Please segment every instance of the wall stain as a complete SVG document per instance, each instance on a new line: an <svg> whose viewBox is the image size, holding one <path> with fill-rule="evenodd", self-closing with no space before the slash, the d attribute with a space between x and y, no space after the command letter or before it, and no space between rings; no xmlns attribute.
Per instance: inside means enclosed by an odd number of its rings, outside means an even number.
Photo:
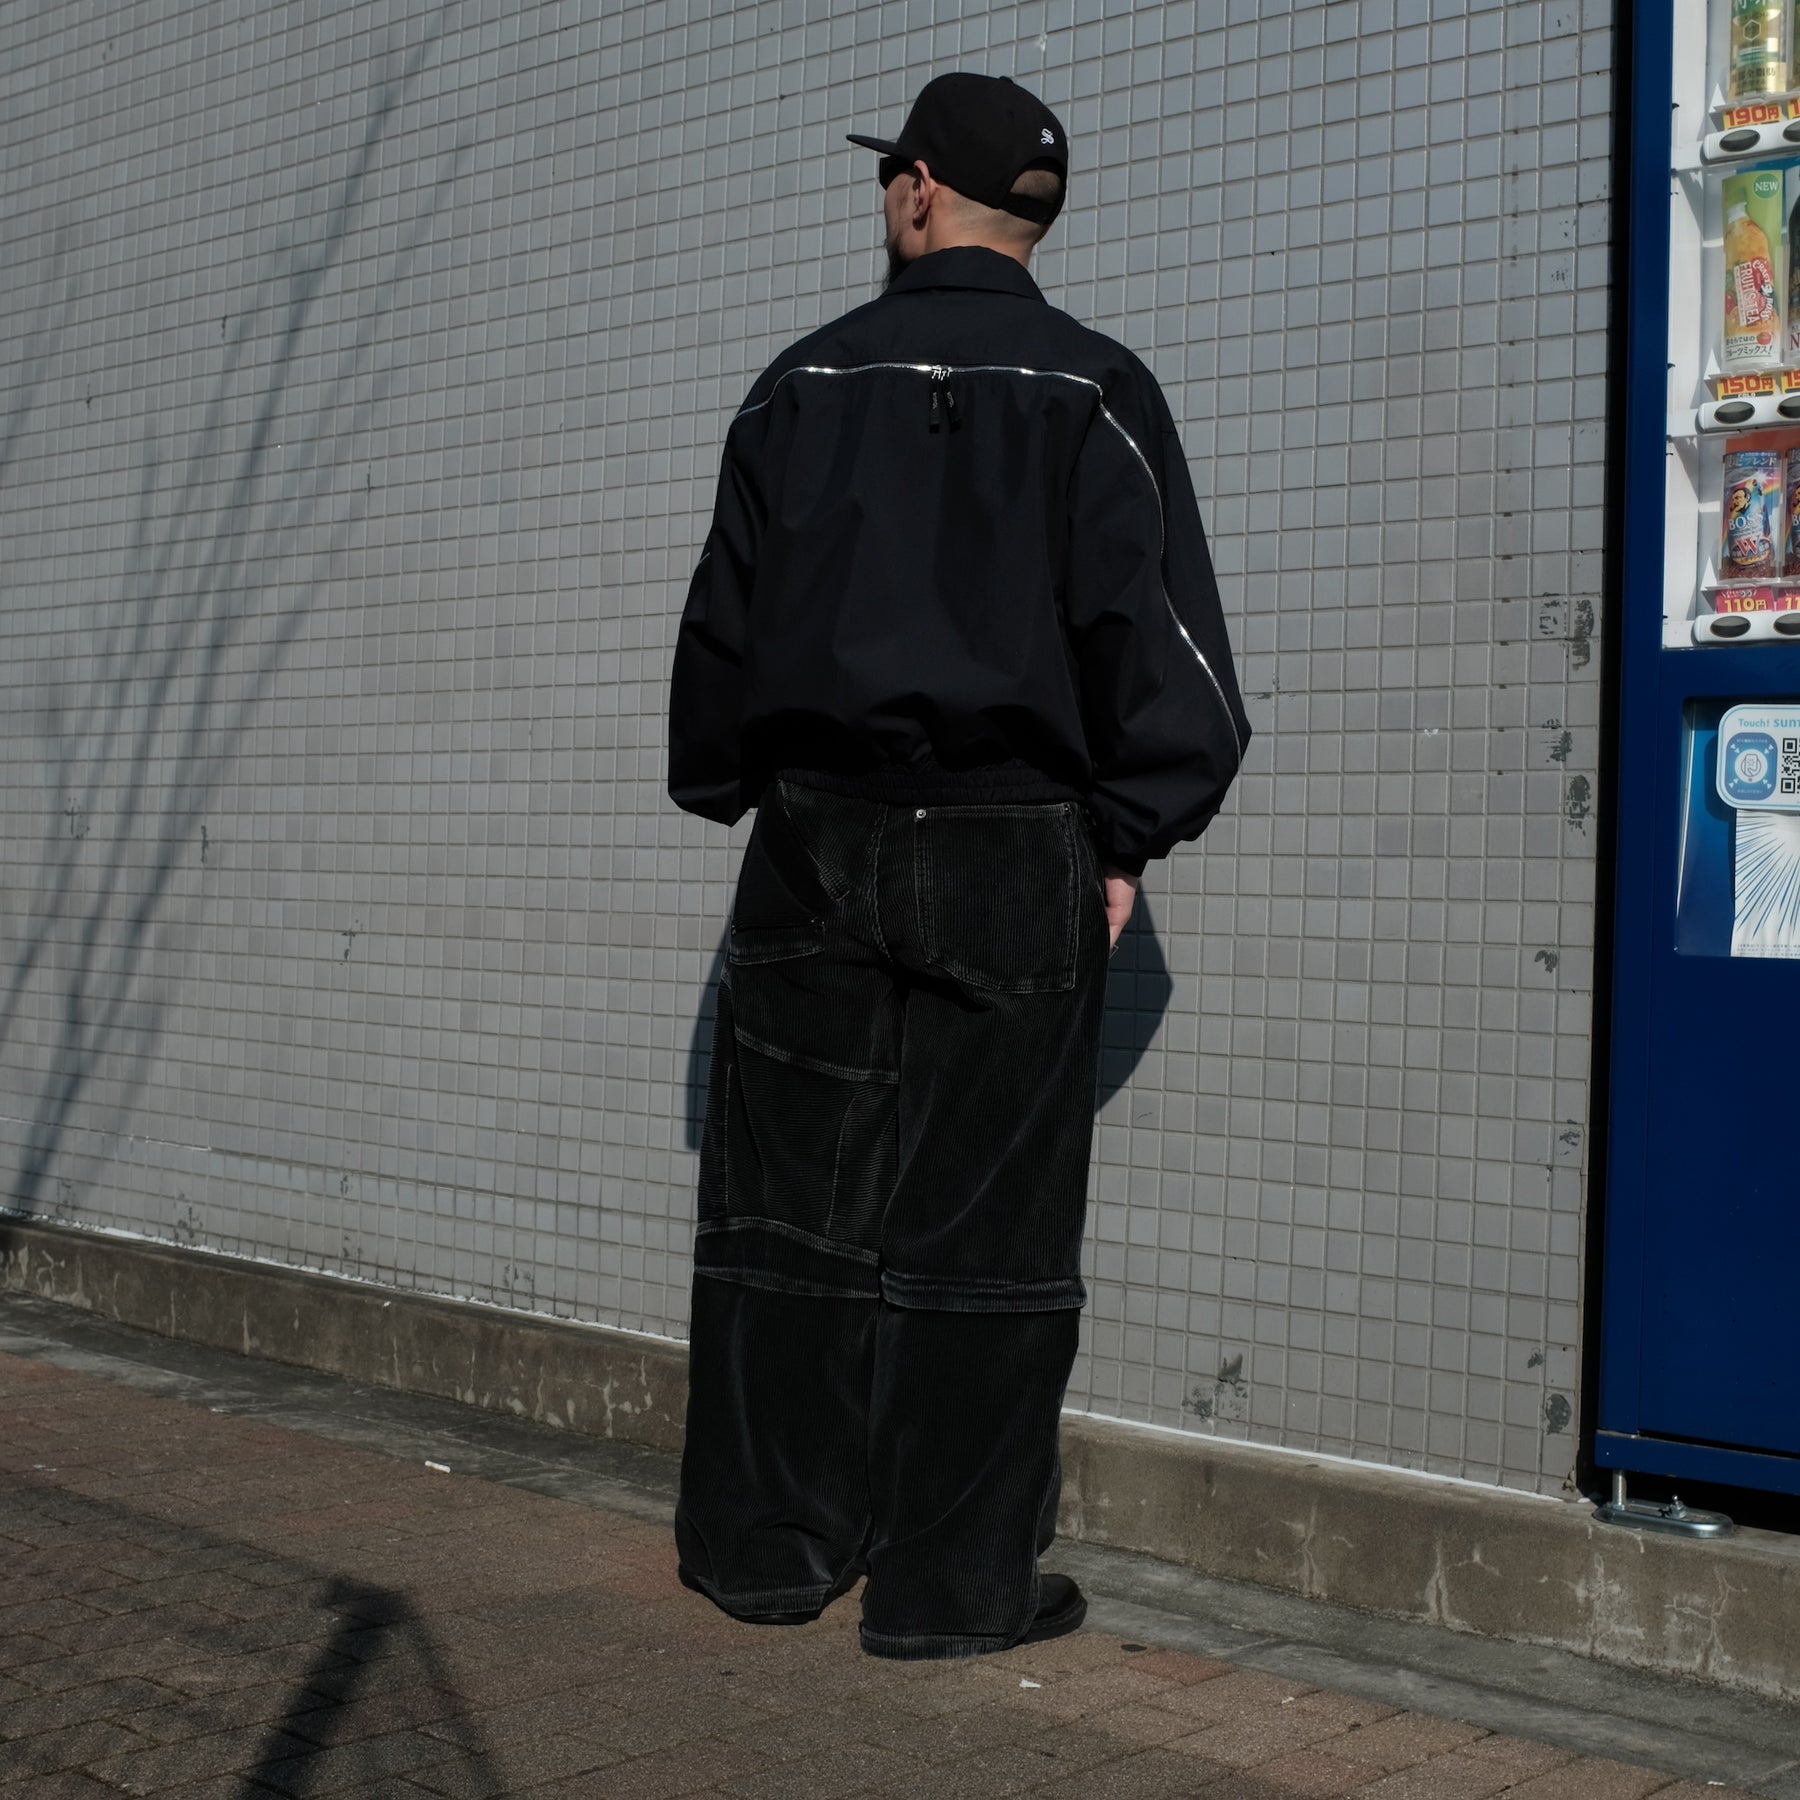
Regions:
<svg viewBox="0 0 1800 1800"><path fill-rule="evenodd" d="M1196 1384L1183 1403L1183 1410L1201 1422L1216 1419L1234 1422L1247 1418L1248 1384L1243 1375L1245 1356L1241 1353L1223 1359L1209 1393L1205 1383Z"/></svg>
<svg viewBox="0 0 1800 1800"><path fill-rule="evenodd" d="M1546 948L1537 950L1533 958L1534 962L1543 966L1547 973L1555 974L1560 962L1560 953L1555 950Z"/></svg>
<svg viewBox="0 0 1800 1800"><path fill-rule="evenodd" d="M1545 639L1561 639L1569 645L1571 669L1586 668L1592 659L1592 641L1597 624L1596 607L1591 599L1564 600L1548 599L1539 602L1535 625L1536 635Z"/></svg>
<svg viewBox="0 0 1800 1800"><path fill-rule="evenodd" d="M1574 602L1568 638L1571 648L1571 666L1576 669L1585 668L1591 660L1593 635L1596 623L1595 607L1591 600L1582 599Z"/></svg>
<svg viewBox="0 0 1800 1800"><path fill-rule="evenodd" d="M1546 1435L1564 1434L1570 1424L1573 1414L1572 1404L1566 1395L1553 1391L1546 1397L1543 1408Z"/></svg>
<svg viewBox="0 0 1800 1800"><path fill-rule="evenodd" d="M1569 780L1565 801L1565 815L1568 823L1577 830L1585 831L1586 822L1592 811L1592 791L1591 784L1586 776L1576 775Z"/></svg>

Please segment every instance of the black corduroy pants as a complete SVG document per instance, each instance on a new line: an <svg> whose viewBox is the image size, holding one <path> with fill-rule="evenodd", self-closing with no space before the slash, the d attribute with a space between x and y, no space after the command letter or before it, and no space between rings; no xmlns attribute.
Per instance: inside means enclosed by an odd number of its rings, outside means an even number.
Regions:
<svg viewBox="0 0 1800 1800"><path fill-rule="evenodd" d="M717 1018L701 1163L687 1423L676 1531L683 1579L743 1619L814 1614L865 1571L863 1646L890 1657L951 1657L1005 1648L1030 1625L1038 1600L1037 1558L1053 1536L1058 1492L1057 1426L1085 1293L1078 1273L1108 946L1100 863L1084 812L1071 801L899 807L781 780L764 793L740 875Z"/></svg>

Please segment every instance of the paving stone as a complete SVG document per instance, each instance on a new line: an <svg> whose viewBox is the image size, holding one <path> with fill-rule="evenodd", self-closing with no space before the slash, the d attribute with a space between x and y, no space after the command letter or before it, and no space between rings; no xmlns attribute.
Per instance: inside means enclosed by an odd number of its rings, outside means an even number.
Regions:
<svg viewBox="0 0 1800 1800"><path fill-rule="evenodd" d="M1672 1784L1668 1776L1598 1758L1582 1757L1507 1789L1509 1800L1591 1800L1639 1800L1654 1793L1660 1800ZM1725 1790L1705 1789L1712 1800Z"/></svg>
<svg viewBox="0 0 1800 1800"><path fill-rule="evenodd" d="M1368 1765L1343 1760L1315 1746L1264 1763L1256 1772L1259 1778L1294 1796L1296 1800L1320 1800L1352 1793L1367 1786L1370 1780Z"/></svg>
<svg viewBox="0 0 1800 1800"><path fill-rule="evenodd" d="M28 1778L8 1785L5 1791L8 1800L103 1800L117 1800L119 1789L79 1772L71 1771L45 1776ZM234 1784L237 1793L233 1800L241 1800L242 1784ZM182 1800L191 1800L185 1794Z"/></svg>
<svg viewBox="0 0 1800 1800"><path fill-rule="evenodd" d="M1194 1741L1197 1751L1216 1763L1239 1768L1254 1768L1294 1750L1335 1736L1332 1726L1287 1709L1272 1709L1261 1712L1239 1710L1206 1728Z"/></svg>
<svg viewBox="0 0 1800 1800"><path fill-rule="evenodd" d="M466 1745L442 1761L410 1772L407 1778L413 1791L442 1796L447 1800L488 1800L492 1796L534 1791L544 1782L571 1777L609 1766L614 1761L582 1734L559 1734L495 1745Z"/></svg>
<svg viewBox="0 0 1800 1800"><path fill-rule="evenodd" d="M1234 1669L1228 1674L1206 1681L1170 1688L1150 1701L1194 1721L1218 1722L1234 1718L1260 1716L1270 1708L1312 1691L1309 1684L1261 1672Z"/></svg>
<svg viewBox="0 0 1800 1800"><path fill-rule="evenodd" d="M1224 1773L1219 1767L1195 1757L1168 1750L1154 1749L1079 1770L1030 1789L1034 1800L1041 1796L1055 1796L1059 1800L1187 1800Z"/></svg>
<svg viewBox="0 0 1800 1800"><path fill-rule="evenodd" d="M1516 1792L1511 1773L1493 1760L1484 1761L1452 1752L1417 1763L1356 1790L1360 1800L1452 1800L1482 1800L1503 1790Z"/></svg>
<svg viewBox="0 0 1800 1800"><path fill-rule="evenodd" d="M168 1742L255 1725L278 1723L300 1735L300 1723L319 1708L330 1708L335 1702L289 1682L273 1682L219 1694L173 1697L159 1688L158 1703L121 1715L121 1723L152 1742Z"/></svg>
<svg viewBox="0 0 1800 1800"><path fill-rule="evenodd" d="M0 1793L9 1792L10 1784L25 1777L83 1769L104 1759L142 1747L144 1741L122 1726L105 1720L91 1720L57 1730L41 1732L0 1744Z"/></svg>
<svg viewBox="0 0 1800 1800"><path fill-rule="evenodd" d="M1415 1713L1397 1713L1365 1726L1321 1740L1318 1746L1337 1756L1371 1766L1385 1775L1474 1742L1489 1735L1476 1726Z"/></svg>
<svg viewBox="0 0 1800 1800"><path fill-rule="evenodd" d="M307 1749L305 1742L270 1726L255 1726L193 1736L163 1743L128 1754L88 1760L93 1773L130 1794L149 1794L228 1773L248 1770L271 1756L280 1756Z"/></svg>
<svg viewBox="0 0 1800 1800"><path fill-rule="evenodd" d="M66 1728L95 1718L118 1718L169 1699L168 1691L146 1681L131 1679L97 1680L85 1686L35 1693L0 1710L0 1740L22 1739L40 1733Z"/></svg>
<svg viewBox="0 0 1800 1800"><path fill-rule="evenodd" d="M280 1794L296 1796L332 1793L429 1768L464 1754L442 1740L416 1731L401 1730L339 1746L322 1747L291 1739L284 1751L264 1756L251 1766L256 1782Z"/></svg>
<svg viewBox="0 0 1800 1800"><path fill-rule="evenodd" d="M718 1782L718 1791L739 1800L790 1800L795 1794L805 1794L809 1800L838 1800L842 1796L866 1793L876 1781L901 1782L925 1768L903 1753L851 1743L834 1749L812 1749L784 1763L763 1765L748 1773Z"/></svg>
<svg viewBox="0 0 1800 1800"><path fill-rule="evenodd" d="M64 1691L82 1689L120 1678L142 1675L167 1666L172 1659L172 1652L192 1653L165 1637L147 1637L136 1642L45 1660L23 1670L19 1678L29 1682L46 1699ZM7 1733L7 1722L0 1719L0 1736Z"/></svg>
<svg viewBox="0 0 1800 1800"><path fill-rule="evenodd" d="M1136 1672L1151 1674L1178 1685L1186 1686L1232 1673L1234 1666L1225 1662L1174 1651L1152 1651L1133 1655L1130 1665Z"/></svg>

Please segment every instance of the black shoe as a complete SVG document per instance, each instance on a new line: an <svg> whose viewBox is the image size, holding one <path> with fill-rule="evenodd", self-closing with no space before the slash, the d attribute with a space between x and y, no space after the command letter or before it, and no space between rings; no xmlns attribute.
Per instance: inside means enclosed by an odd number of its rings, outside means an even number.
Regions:
<svg viewBox="0 0 1800 1800"><path fill-rule="evenodd" d="M1087 1611L1087 1602L1073 1578L1060 1574L1047 1573L1040 1576L1038 1605L1031 1624L1016 1642L1015 1647L1048 1641L1075 1631L1083 1624Z"/></svg>

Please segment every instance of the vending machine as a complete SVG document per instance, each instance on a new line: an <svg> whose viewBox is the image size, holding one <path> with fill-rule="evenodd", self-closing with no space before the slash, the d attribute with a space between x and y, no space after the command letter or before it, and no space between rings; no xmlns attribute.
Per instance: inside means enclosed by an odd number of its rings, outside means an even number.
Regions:
<svg viewBox="0 0 1800 1800"><path fill-rule="evenodd" d="M1630 11L1623 416L1614 420L1621 469L1622 555L1613 628L1619 635L1615 964L1605 1222L1594 1459L1603 1470L1800 1494L1800 1084L1786 1085L1800 1061L1800 32L1797 0L1645 0Z"/></svg>

